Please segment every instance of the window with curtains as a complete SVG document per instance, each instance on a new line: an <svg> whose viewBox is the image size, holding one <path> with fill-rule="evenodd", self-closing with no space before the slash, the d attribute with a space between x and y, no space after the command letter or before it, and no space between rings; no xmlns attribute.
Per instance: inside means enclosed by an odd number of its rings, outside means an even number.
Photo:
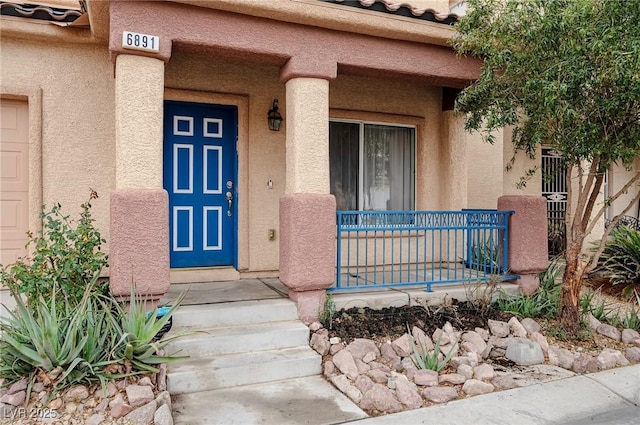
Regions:
<svg viewBox="0 0 640 425"><path fill-rule="evenodd" d="M359 121L345 121L331 120L329 124L330 177L331 193L336 196L337 210L413 210L415 206L415 159L416 131L415 127L371 123Z"/></svg>

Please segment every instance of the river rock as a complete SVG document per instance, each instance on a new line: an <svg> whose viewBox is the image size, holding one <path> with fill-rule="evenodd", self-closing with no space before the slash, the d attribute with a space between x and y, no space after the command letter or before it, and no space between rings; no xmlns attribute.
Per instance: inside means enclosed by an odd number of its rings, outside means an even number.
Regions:
<svg viewBox="0 0 640 425"><path fill-rule="evenodd" d="M506 358L514 362L519 365L526 365L539 364L544 362L544 355L540 346L537 342L531 341L524 338L514 338L509 343L506 352Z"/></svg>

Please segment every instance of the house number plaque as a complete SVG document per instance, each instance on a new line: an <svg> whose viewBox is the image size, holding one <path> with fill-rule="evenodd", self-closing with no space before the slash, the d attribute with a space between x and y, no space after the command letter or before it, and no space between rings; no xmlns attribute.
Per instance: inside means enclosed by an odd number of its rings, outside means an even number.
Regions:
<svg viewBox="0 0 640 425"><path fill-rule="evenodd" d="M152 52L159 52L159 36L138 33L125 31L123 33L122 47L125 49L129 49L145 51Z"/></svg>

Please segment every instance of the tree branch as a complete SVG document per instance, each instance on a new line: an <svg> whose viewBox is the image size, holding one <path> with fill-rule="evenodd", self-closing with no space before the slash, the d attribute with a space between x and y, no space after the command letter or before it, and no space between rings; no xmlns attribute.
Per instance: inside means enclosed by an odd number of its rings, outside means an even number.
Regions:
<svg viewBox="0 0 640 425"><path fill-rule="evenodd" d="M623 194L636 182L640 181L640 171L635 176L630 179L615 195L609 198L608 198L607 202L609 205L616 201ZM591 232L594 228L597 221L601 218L605 211L607 207L606 203L597 213L592 220L586 231L587 234Z"/></svg>

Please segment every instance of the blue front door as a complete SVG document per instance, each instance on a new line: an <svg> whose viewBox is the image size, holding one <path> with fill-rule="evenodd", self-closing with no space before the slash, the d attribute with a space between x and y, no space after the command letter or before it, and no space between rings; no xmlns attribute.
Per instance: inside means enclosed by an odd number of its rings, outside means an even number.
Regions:
<svg viewBox="0 0 640 425"><path fill-rule="evenodd" d="M236 145L237 135L237 110L236 106L213 105L172 101L164 101L164 188L169 192L170 248L171 267L199 267L236 265L237 230L236 173L237 159Z"/></svg>

